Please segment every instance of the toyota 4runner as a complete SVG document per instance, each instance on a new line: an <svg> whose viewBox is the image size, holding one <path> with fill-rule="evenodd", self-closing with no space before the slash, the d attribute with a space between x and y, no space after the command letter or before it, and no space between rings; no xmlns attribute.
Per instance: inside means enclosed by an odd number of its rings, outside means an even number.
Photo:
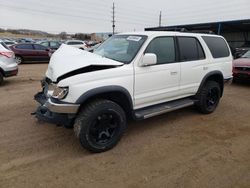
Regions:
<svg viewBox="0 0 250 188"><path fill-rule="evenodd" d="M137 33L127 33L115 35L105 42L92 53L80 50L63 44L52 56L42 85L43 91L36 94L35 99L41 104L36 111L36 117L40 120L47 121L67 127L74 127L75 133L83 147L93 152L102 152L110 149L115 146L122 136L127 126L127 119L132 118L136 120L140 120L189 106L195 105L199 111L205 114L212 113L216 108L223 94L224 82L232 80L232 56L228 44L223 37L215 35L174 32L141 32Z"/></svg>

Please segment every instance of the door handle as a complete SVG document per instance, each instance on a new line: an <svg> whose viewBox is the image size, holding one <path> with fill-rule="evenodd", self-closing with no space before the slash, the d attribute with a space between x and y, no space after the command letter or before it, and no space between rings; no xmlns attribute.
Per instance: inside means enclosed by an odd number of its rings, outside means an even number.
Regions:
<svg viewBox="0 0 250 188"><path fill-rule="evenodd" d="M175 75L179 72L175 71L170 72L171 75Z"/></svg>

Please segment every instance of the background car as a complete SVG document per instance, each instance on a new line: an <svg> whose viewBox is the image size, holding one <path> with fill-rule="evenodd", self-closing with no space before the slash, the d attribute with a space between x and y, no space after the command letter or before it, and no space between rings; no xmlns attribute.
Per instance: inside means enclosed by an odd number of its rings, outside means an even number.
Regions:
<svg viewBox="0 0 250 188"><path fill-rule="evenodd" d="M10 47L11 49L15 54L15 58L17 63L19 64L25 62L49 62L50 57L49 54L50 49L42 45L33 43L24 43L22 44L17 44Z"/></svg>
<svg viewBox="0 0 250 188"><path fill-rule="evenodd" d="M34 43L34 40L29 38L20 38L22 39L18 39L17 42L20 43Z"/></svg>
<svg viewBox="0 0 250 188"><path fill-rule="evenodd" d="M0 41L0 86L3 82L4 77L8 77L17 75L18 71L18 66L16 62L15 61L14 57L14 52L13 52L5 45L3 41Z"/></svg>
<svg viewBox="0 0 250 188"><path fill-rule="evenodd" d="M87 50L87 46L85 42L80 40L68 40L64 42L66 43L65 44L75 47L81 49L85 50L86 48Z"/></svg>
<svg viewBox="0 0 250 188"><path fill-rule="evenodd" d="M42 45L46 47L51 49L52 50L56 50L60 47L62 43L58 41L41 41L37 42L37 43Z"/></svg>
<svg viewBox="0 0 250 188"><path fill-rule="evenodd" d="M15 44L17 44L17 42L8 40L9 41L4 41L5 45L9 47Z"/></svg>
<svg viewBox="0 0 250 188"><path fill-rule="evenodd" d="M235 49L235 53L234 57L237 58L241 57L241 56L249 50L250 50L250 41L246 42L240 47L236 48Z"/></svg>
<svg viewBox="0 0 250 188"><path fill-rule="evenodd" d="M242 57L233 61L233 71L234 81L236 81L240 79L249 79L250 81L250 50L245 53L245 54L241 56Z"/></svg>

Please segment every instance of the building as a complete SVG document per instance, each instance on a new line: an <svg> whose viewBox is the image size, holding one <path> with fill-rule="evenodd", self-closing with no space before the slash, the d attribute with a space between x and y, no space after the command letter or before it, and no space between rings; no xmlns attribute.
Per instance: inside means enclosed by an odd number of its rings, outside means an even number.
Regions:
<svg viewBox="0 0 250 188"><path fill-rule="evenodd" d="M147 28L144 29L147 31L178 31L197 32L202 32L218 34L224 36L227 40L230 46L234 48L239 47L245 44L250 42L250 19L245 19L243 20L222 21L218 22L203 23L195 24L188 24L169 26Z"/></svg>

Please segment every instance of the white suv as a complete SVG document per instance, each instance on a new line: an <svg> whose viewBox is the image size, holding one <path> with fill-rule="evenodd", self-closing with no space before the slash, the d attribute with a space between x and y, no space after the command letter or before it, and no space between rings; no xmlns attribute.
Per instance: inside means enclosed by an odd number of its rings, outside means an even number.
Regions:
<svg viewBox="0 0 250 188"><path fill-rule="evenodd" d="M232 79L232 56L228 44L222 36L213 35L173 32L142 32L138 33L127 33L115 35L106 41L92 53L80 50L63 45L53 54L45 78L42 82L43 91L37 94L35 98L41 105L36 112L36 118L69 127L73 126L82 146L93 152L103 152L115 146L121 137L127 125L127 118L140 120L189 106L194 105L204 114L212 113L216 108L223 93L224 82Z"/></svg>
<svg viewBox="0 0 250 188"><path fill-rule="evenodd" d="M14 52L11 51L4 42L0 41L0 86L3 83L4 77L8 77L17 75L18 71L18 66L15 60L15 56Z"/></svg>

